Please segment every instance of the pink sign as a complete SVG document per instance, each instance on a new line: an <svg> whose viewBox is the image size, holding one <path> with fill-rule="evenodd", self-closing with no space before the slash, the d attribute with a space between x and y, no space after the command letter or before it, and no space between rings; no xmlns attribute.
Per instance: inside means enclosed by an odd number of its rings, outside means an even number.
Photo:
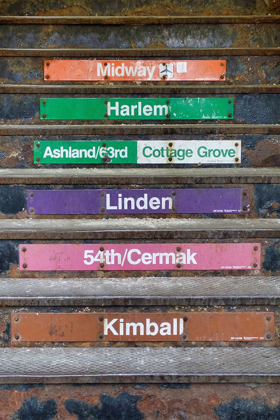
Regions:
<svg viewBox="0 0 280 420"><path fill-rule="evenodd" d="M19 264L20 270L29 271L64 271L126 270L232 270L241 270L260 269L261 244L257 243L206 243L202 244L192 243L162 244L158 243L148 244L109 244L25 244L19 245Z"/></svg>

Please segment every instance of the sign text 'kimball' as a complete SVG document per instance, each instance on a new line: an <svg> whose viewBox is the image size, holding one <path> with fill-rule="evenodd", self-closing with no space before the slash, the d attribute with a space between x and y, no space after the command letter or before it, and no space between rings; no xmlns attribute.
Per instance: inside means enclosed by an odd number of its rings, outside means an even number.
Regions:
<svg viewBox="0 0 280 420"><path fill-rule="evenodd" d="M29 271L73 271L120 270L195 270L243 270L260 269L261 245L257 243L205 243L201 244L193 243L162 244L158 243L148 244L104 244L19 244L19 264L20 270Z"/></svg>
<svg viewBox="0 0 280 420"><path fill-rule="evenodd" d="M239 164L241 161L241 140L236 140L208 141L202 140L146 141L80 141L72 140L62 141L59 140L55 141L34 141L34 163L41 164L166 164Z"/></svg>
<svg viewBox="0 0 280 420"><path fill-rule="evenodd" d="M211 312L159 313L108 313L16 313L11 316L11 327L12 344L19 344L23 342L70 342L113 341L117 342L124 341L258 341L272 340L274 336L274 314L267 312L247 312L215 313Z"/></svg>
<svg viewBox="0 0 280 420"><path fill-rule="evenodd" d="M174 120L183 119L190 120L227 120L233 118L233 98L210 98L109 98L45 98L40 100L40 118L44 120Z"/></svg>
<svg viewBox="0 0 280 420"><path fill-rule="evenodd" d="M123 214L182 213L234 213L249 212L249 191L238 188L213 188L209 189L146 189L142 190L134 189L110 189L98 190L88 189L42 190L27 190L27 210L28 214Z"/></svg>
<svg viewBox="0 0 280 420"><path fill-rule="evenodd" d="M160 81L164 80L173 81L224 81L226 78L226 60L141 60L94 60L90 59L86 60L62 60L47 60L44 64L44 80L51 81L154 81Z"/></svg>

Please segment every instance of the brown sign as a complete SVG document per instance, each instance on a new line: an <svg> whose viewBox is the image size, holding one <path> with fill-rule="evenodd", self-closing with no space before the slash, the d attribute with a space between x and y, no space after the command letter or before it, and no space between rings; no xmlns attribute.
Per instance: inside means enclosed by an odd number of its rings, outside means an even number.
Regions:
<svg viewBox="0 0 280 420"><path fill-rule="evenodd" d="M12 344L24 342L92 342L113 341L117 342L132 341L224 341L262 341L274 339L274 313L210 313L192 313L85 313L16 313L11 315L12 337Z"/></svg>

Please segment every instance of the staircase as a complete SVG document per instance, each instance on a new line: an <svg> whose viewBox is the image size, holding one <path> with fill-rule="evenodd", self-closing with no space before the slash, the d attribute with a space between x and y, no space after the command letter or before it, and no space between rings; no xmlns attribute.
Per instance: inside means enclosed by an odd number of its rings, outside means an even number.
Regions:
<svg viewBox="0 0 280 420"><path fill-rule="evenodd" d="M212 5L212 17L197 1L190 12L177 1L168 12L160 5L135 7L127 3L129 15L116 4L107 5L107 17L102 3L93 10L87 3L87 16L68 16L21 5L19 10L3 5L0 30L0 158L0 311L0 384L9 385L23 396L13 406L0 408L7 418L33 398L46 399L36 384L42 384L50 394L55 384L66 384L63 396L93 404L87 393L87 384L96 384L92 392L114 396L121 391L134 394L137 388L143 399L153 397L155 383L168 388L158 401L172 403L176 397L169 388L178 387L187 402L188 383L202 399L202 386L208 386L207 393L220 392L220 399L204 412L208 419L234 417L218 417L222 402L237 398L260 398L269 405L275 405L280 379L279 343L280 261L280 160L279 9L268 0L253 10L253 5L225 9L221 15L219 2ZM241 162L229 164L117 164L106 162L96 165L42 164L34 159L34 142L66 140L141 141L241 141ZM215 189L236 189L241 193L238 212L199 213L200 202L195 213L177 212L177 200L169 213L162 213L113 214L103 209L94 214L48 214L31 203L38 191L85 190L97 193L117 189L121 191L156 190L208 190L210 196ZM234 98L234 117L227 121L91 121L44 121L40 116L40 98L67 98L178 98L183 97ZM226 60L226 80L214 82L54 82L44 79L44 59L143 59ZM34 251L36 267L41 265L50 248L61 250L63 245L108 247L151 245L152 252L169 247L203 246L207 256L211 245L247 245L252 255L246 260L250 266L227 267L222 254L220 268L205 268L205 259L197 267L176 262L173 266L151 267L147 257L145 269L136 266L125 269L101 262L96 269L66 268L54 255L56 269L31 269L29 254ZM69 329L53 333L44 317L50 313L54 324L62 313L80 330L90 314L102 317L157 317L165 321L169 316L187 318L183 333L172 341L164 339L142 341L140 336L123 340L108 340L100 333L94 340L62 339ZM186 417L189 402L181 403L183 411L148 408L145 404L129 418L203 418L201 409ZM230 327L228 315L235 317L237 335L246 324L249 337L224 339ZM57 409L52 418L69 418L69 413L81 415L82 408L73 411L62 408L56 393L54 399ZM192 337L190 323L197 315L199 320ZM44 330L44 339L38 341L37 324ZM266 398L258 390L258 385L266 388ZM220 325L208 320L219 315ZM243 384L253 387L249 397ZM76 322L79 313L87 316ZM247 255L243 247L239 258ZM255 337L261 329L265 335ZM75 6L72 13L82 12ZM75 384L84 384L75 391ZM41 255L35 251L43 246ZM260 252L259 262L254 253Z"/></svg>

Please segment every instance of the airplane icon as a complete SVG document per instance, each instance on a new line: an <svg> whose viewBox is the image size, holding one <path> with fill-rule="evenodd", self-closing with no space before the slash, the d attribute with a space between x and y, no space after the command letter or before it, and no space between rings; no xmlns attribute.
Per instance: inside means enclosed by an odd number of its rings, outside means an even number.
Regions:
<svg viewBox="0 0 280 420"><path fill-rule="evenodd" d="M173 76L173 63L168 64L164 63L159 65L159 74L161 78L172 78Z"/></svg>

